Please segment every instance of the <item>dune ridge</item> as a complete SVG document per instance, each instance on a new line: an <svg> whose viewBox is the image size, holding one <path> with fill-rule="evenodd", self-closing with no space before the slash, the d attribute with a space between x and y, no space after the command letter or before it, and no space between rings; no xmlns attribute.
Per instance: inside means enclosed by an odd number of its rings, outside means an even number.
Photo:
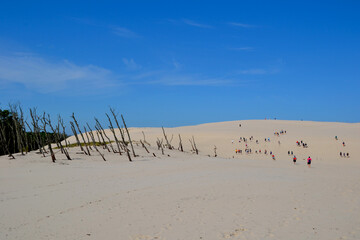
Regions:
<svg viewBox="0 0 360 240"><path fill-rule="evenodd" d="M169 138L173 135L172 145L177 149L179 133L182 138L185 152L166 149L163 156L156 146L156 138L162 138L162 128L129 128L138 156L130 163L126 157L100 149L106 158L106 163L93 149L91 157L81 154L78 147L68 148L73 160L68 160L56 149L57 162L52 164L50 156L43 157L34 151L24 156L15 153L16 160L9 160L7 156L0 156L0 239L178 239L322 239L360 239L360 181L359 168L360 124L267 120L243 120L164 129ZM192 153L189 140L193 135L199 150L199 155ZM258 149L272 151L276 157L275 161L268 155L257 153ZM150 153L146 152L139 142L143 137L143 131ZM252 154L236 154L235 149L246 149L246 143ZM298 163L293 165L289 150L298 156ZM296 147L296 140L308 143L308 148ZM310 155L313 159L312 167L308 168L305 160ZM339 151L349 152L350 158L340 157ZM217 149L218 157L213 157L215 144ZM240 137L248 138L247 143L239 141ZM286 134L273 135L283 130ZM74 143L74 137L69 137L70 142Z"/></svg>

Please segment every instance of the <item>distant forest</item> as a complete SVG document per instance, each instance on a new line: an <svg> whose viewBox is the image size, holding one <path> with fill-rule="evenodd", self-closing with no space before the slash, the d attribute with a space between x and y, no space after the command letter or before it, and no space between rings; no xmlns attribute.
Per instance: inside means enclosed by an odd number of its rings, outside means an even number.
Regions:
<svg viewBox="0 0 360 240"><path fill-rule="evenodd" d="M36 115L36 109L30 110L32 120L29 124L24 118L23 110L17 105L10 105L8 109L0 109L0 155L8 155L12 158L14 153L20 153L25 154L30 151L40 149L45 145L49 143L53 143L64 140L67 136L64 131L60 131L60 125L52 126L50 119L45 114L41 117ZM51 132L46 130L51 127Z"/></svg>

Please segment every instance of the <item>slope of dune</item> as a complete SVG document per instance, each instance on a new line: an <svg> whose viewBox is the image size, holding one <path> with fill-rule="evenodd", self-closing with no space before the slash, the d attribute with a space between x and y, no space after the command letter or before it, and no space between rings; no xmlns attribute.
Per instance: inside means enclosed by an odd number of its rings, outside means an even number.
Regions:
<svg viewBox="0 0 360 240"><path fill-rule="evenodd" d="M323 161L340 159L340 152L349 153L351 159L359 159L360 153L360 123L345 123L323 122L297 121L269 120L246 120L242 121L236 121L204 124L193 126L170 128L164 128L169 139L173 139L171 143L176 149L179 145L179 133L186 149L191 150L190 140L193 135L201 155L214 155L214 147L216 146L218 156L229 158L235 157L242 158L260 159L265 158L264 154L255 154L255 151L263 150L272 151L275 155L276 159L281 160L289 160L288 151L292 151L300 160L310 156L315 160ZM157 138L163 139L162 128L131 128L130 130L133 141L143 139L143 132L145 135L145 140L152 145L156 145ZM246 150L246 144L249 149L252 149L252 154L235 154L236 149ZM302 141L308 144L308 148L298 147L295 143ZM280 132L281 130L286 131L286 134L274 135L275 132ZM244 137L249 140L245 143L244 141L239 142L240 137ZM108 131L108 134L113 140L111 132ZM336 135L339 140L334 140ZM271 140L265 142L265 138ZM253 135L253 140L249 139ZM345 141L345 147L342 145Z"/></svg>
<svg viewBox="0 0 360 240"><path fill-rule="evenodd" d="M130 163L125 154L115 154L101 148L107 161L103 161L96 151L91 150L91 156L84 156L78 147L70 148L69 153L73 160L69 161L56 149L57 162L52 164L50 156L43 157L34 151L24 156L15 153L15 161L0 155L0 239L138 239L251 239L255 240L270 239L292 239L296 240L311 239L360 239L360 179L359 168L360 124L257 120L205 124L165 129L173 146L177 147L180 133L186 152L165 149L164 156L154 143L163 137L162 128L130 128L137 157ZM200 151L199 155L192 153L189 140L193 136ZM273 151L276 157L275 161L268 155L256 153L259 149ZM287 153L290 149L298 156L299 160L295 166ZM245 150L246 145L253 150L251 154L235 154L235 149ZM143 132L150 153L146 152L138 142L143 139ZM313 159L312 167L308 168L304 159L310 155ZM308 148L296 147L296 140L308 143ZM339 151L349 152L350 158L340 157ZM240 136L250 139L253 135L253 141L239 142ZM219 157L213 157L215 144ZM273 135L285 129L287 134ZM74 137L69 137L70 142L74 143Z"/></svg>

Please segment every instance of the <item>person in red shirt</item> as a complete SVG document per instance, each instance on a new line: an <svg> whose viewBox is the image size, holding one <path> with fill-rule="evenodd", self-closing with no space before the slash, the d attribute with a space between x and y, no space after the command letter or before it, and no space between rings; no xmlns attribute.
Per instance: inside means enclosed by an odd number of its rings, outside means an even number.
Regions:
<svg viewBox="0 0 360 240"><path fill-rule="evenodd" d="M307 164L310 169L312 158L311 160L310 155L307 160Z"/></svg>

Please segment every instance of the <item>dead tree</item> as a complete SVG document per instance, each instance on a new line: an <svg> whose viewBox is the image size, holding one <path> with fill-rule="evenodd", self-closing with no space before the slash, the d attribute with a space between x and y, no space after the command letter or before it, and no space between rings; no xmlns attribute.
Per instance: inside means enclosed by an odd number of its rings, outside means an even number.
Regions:
<svg viewBox="0 0 360 240"><path fill-rule="evenodd" d="M141 139L140 142L141 143L143 148L148 152L146 153L150 153L146 146L145 145L142 141Z"/></svg>
<svg viewBox="0 0 360 240"><path fill-rule="evenodd" d="M198 150L193 136L192 137L192 141L190 138L189 140L191 144L192 148L193 151L197 154L198 154Z"/></svg>
<svg viewBox="0 0 360 240"><path fill-rule="evenodd" d="M95 139L92 131L88 123L87 124L89 130L89 134L92 140L93 144L93 146L95 149L100 155L105 162L106 160L104 156L98 149L96 145Z"/></svg>
<svg viewBox="0 0 360 240"><path fill-rule="evenodd" d="M10 111L12 115L14 130L15 130L14 132L16 136L18 150L20 151L23 156L24 154L24 146L21 131L22 133L22 128L20 124L20 120L18 116L19 116L18 111L18 107L17 105L9 104ZM15 137L14 140L15 142ZM14 146L15 148L15 143Z"/></svg>
<svg viewBox="0 0 360 240"><path fill-rule="evenodd" d="M183 152L183 148L182 141L180 134L179 135L179 148L178 149L182 152Z"/></svg>
<svg viewBox="0 0 360 240"><path fill-rule="evenodd" d="M157 137L157 143L156 141L158 148L159 151L161 148L162 154L163 155L164 155L163 140L162 138L161 142Z"/></svg>
<svg viewBox="0 0 360 240"><path fill-rule="evenodd" d="M145 134L143 130L142 132L144 140L143 141L144 143L149 145L150 147L150 144L146 141L145 136Z"/></svg>
<svg viewBox="0 0 360 240"><path fill-rule="evenodd" d="M217 157L217 151L216 153L217 148L218 147L214 146L214 157Z"/></svg>
<svg viewBox="0 0 360 240"><path fill-rule="evenodd" d="M90 150L92 150L91 145L90 139L88 135L88 133L85 126L84 127L84 131L88 141L88 143Z"/></svg>
<svg viewBox="0 0 360 240"><path fill-rule="evenodd" d="M167 136L163 127L162 128L163 133L166 143L166 147L171 150L173 149L173 148L168 140Z"/></svg>
<svg viewBox="0 0 360 240"><path fill-rule="evenodd" d="M117 117L115 114L113 109L111 107L110 110L112 114L116 124L119 130L121 138L122 138L122 142L123 141L121 146L124 151L126 151L127 147L125 140L123 131L118 122Z"/></svg>
<svg viewBox="0 0 360 240"><path fill-rule="evenodd" d="M113 152L116 153L115 149L114 149L110 139L106 134L105 130L103 128L97 118L95 118L96 124L96 130L97 128L99 132L102 137L105 136L108 141L109 144ZM121 156L121 151L120 154ZM105 140L104 141L105 143Z"/></svg>
<svg viewBox="0 0 360 240"><path fill-rule="evenodd" d="M73 112L72 117L77 128L80 134L80 136L81 136L86 149L89 156L91 155L87 144L83 135L81 131L77 121L74 115L74 114Z"/></svg>
<svg viewBox="0 0 360 240"><path fill-rule="evenodd" d="M44 112L43 118L41 120L43 124L43 130L45 134L45 137L47 142L48 148L50 152L53 164L54 162L55 164L56 158L52 148L50 139L46 129L47 122L46 119L45 114Z"/></svg>
<svg viewBox="0 0 360 240"><path fill-rule="evenodd" d="M96 126L95 125L96 132L100 143L101 142L102 142L103 148L103 149L107 149L108 151L109 153L110 151L110 149L109 149L105 140L101 131L101 129L100 129ZM100 138L101 135L101 140Z"/></svg>
<svg viewBox="0 0 360 240"><path fill-rule="evenodd" d="M34 110L30 109L30 115L32 119L33 130L34 136L38 145L40 153L42 153L43 157L45 157L45 153L47 153L47 152L44 147L43 141L40 134L40 128L38 124L39 118L36 114L36 108L32 109Z"/></svg>
<svg viewBox="0 0 360 240"><path fill-rule="evenodd" d="M122 134L121 133L122 140L124 144L125 150L126 153L130 162L132 162L132 160L129 152L130 152L125 143L124 135ZM111 121L109 116L107 115L109 114L106 114L108 118L111 125L112 128L112 126ZM116 138L115 134L115 131L113 130L114 135Z"/></svg>
<svg viewBox="0 0 360 240"><path fill-rule="evenodd" d="M66 138L65 127L63 120L59 114L58 117L58 123L61 125L62 129L62 136L65 141L65 147L68 147L68 143Z"/></svg>
<svg viewBox="0 0 360 240"><path fill-rule="evenodd" d="M40 145L38 142L38 141L37 137L36 137L34 132L32 128L26 120L25 123L28 128L30 132L30 140L31 148L34 149L37 147L41 146ZM39 149L41 153L41 149L39 147Z"/></svg>
<svg viewBox="0 0 360 240"><path fill-rule="evenodd" d="M58 125L54 128L51 122L51 119L49 114L47 120L46 118L47 123L52 131L54 136L54 138L57 144L60 148L61 152L62 153L66 156L68 160L72 160L67 150L67 149L64 148L61 142L61 136L59 132L60 124L58 121Z"/></svg>
<svg viewBox="0 0 360 240"><path fill-rule="evenodd" d="M21 132L22 136L25 142L25 148L26 154L27 154L30 148L29 147L29 143L27 135L25 123L23 111L21 106L19 106L20 115L20 119L21 129L22 127Z"/></svg>
<svg viewBox="0 0 360 240"><path fill-rule="evenodd" d="M0 123L0 144L2 147L3 148L3 152L9 154L7 155L13 159L15 159L15 158L11 152L10 152L7 139L6 138L5 127L1 120Z"/></svg>
<svg viewBox="0 0 360 240"><path fill-rule="evenodd" d="M136 156L133 146L129 132L124 119L123 115L121 115L122 120L126 131L128 136L131 147L133 152L133 156L136 157Z"/></svg>
<svg viewBox="0 0 360 240"><path fill-rule="evenodd" d="M118 148L119 153L121 156L120 144L116 136L116 134L114 129L110 118L108 114L106 112L106 115L108 119L109 123L109 127L111 131L113 134L116 144Z"/></svg>
<svg viewBox="0 0 360 240"><path fill-rule="evenodd" d="M78 137L78 136L74 123L70 121L71 128L75 137L76 141L82 152L84 152L85 155L87 155L87 153L82 146L82 145Z"/></svg>

